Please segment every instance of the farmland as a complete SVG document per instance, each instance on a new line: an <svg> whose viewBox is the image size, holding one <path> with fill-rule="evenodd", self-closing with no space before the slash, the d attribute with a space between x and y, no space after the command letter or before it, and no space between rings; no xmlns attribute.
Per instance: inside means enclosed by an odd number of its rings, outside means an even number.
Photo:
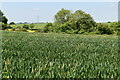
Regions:
<svg viewBox="0 0 120 80"><path fill-rule="evenodd" d="M2 77L5 78L120 78L120 74L118 64L119 60L118 59L118 37L113 35L82 35L54 33L35 33L19 32L3 31L2 34L2 53L3 65Z"/></svg>
<svg viewBox="0 0 120 80"><path fill-rule="evenodd" d="M34 23L34 28L37 29L43 29L46 23ZM20 26L20 27L24 25L25 25L25 24L14 24L16 25L11 25L11 27L15 28ZM30 24L26 24L27 25L28 25Z"/></svg>

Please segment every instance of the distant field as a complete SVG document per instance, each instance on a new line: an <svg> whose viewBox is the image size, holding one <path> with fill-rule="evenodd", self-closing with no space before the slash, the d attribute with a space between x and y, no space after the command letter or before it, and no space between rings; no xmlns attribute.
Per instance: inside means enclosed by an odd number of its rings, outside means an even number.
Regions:
<svg viewBox="0 0 120 80"><path fill-rule="evenodd" d="M43 29L46 23L35 23L34 26L35 29ZM23 24L14 24L16 25L11 25L11 27L15 28L16 27L25 25ZM28 25L30 24L25 24Z"/></svg>
<svg viewBox="0 0 120 80"><path fill-rule="evenodd" d="M117 36L109 35L111 36L105 35L93 35L95 36L89 35L76 35L62 34L42 33L37 33L17 32L3 31L2 36L3 34L2 45L3 51L2 49L3 57L2 55L3 63L3 72L2 74L3 78L120 78L120 74L118 64L119 61L117 57L118 53L118 47Z"/></svg>

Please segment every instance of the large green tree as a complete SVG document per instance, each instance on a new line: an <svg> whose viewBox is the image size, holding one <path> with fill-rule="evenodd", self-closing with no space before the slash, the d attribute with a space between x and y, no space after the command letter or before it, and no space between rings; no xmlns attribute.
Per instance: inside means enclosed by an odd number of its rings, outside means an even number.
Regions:
<svg viewBox="0 0 120 80"><path fill-rule="evenodd" d="M0 9L0 22L2 22L2 16L4 15L2 11Z"/></svg>
<svg viewBox="0 0 120 80"><path fill-rule="evenodd" d="M74 12L72 17L74 18L70 19L76 23L76 27L77 29L76 33L78 33L81 29L86 31L87 32L93 31L91 30L93 26L94 28L95 26L95 22L91 16L89 16L91 15L84 12L81 10L77 10L76 12L75 10L75 14Z"/></svg>
<svg viewBox="0 0 120 80"><path fill-rule="evenodd" d="M55 23L59 23L62 24L68 21L69 17L71 13L70 10L67 10L63 8L58 12L57 13L55 16Z"/></svg>
<svg viewBox="0 0 120 80"><path fill-rule="evenodd" d="M60 24L57 26L60 26L61 29L59 29L63 32L65 32L69 30L69 32L72 31L72 32L77 34L80 30L84 30L84 31L88 32L92 31L93 27L95 27L95 22L91 16L89 15L91 14L88 14L81 10L78 10L73 13L72 14L70 10L61 9L55 16L55 23L56 23Z"/></svg>
<svg viewBox="0 0 120 80"><path fill-rule="evenodd" d="M4 15L2 18L2 22L5 24L7 24L8 20Z"/></svg>
<svg viewBox="0 0 120 80"><path fill-rule="evenodd" d="M0 9L0 22L1 22L5 24L7 24L8 20L4 15L2 11Z"/></svg>

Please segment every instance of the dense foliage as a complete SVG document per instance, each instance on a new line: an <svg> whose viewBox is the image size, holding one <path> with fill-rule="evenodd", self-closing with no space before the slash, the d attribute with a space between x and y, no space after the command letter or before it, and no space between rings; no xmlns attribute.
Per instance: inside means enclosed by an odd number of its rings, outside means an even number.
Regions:
<svg viewBox="0 0 120 80"><path fill-rule="evenodd" d="M95 35L96 36L88 35L83 35L55 34L49 34L35 33L17 32L13 32L3 31L2 49L3 66L2 77L5 78L110 78L115 78L119 80L120 78L120 73L118 65L119 61L117 57L118 53L118 41L117 43L118 38L117 36L109 35L110 36L106 35L99 36Z"/></svg>
<svg viewBox="0 0 120 80"><path fill-rule="evenodd" d="M29 29L29 26L25 24L22 26L22 28Z"/></svg>
<svg viewBox="0 0 120 80"><path fill-rule="evenodd" d="M97 31L99 31L100 34L113 34L113 32L112 28L109 28L111 27L107 24L97 23L97 27L96 25Z"/></svg>
<svg viewBox="0 0 120 80"><path fill-rule="evenodd" d="M51 23L47 23L44 28L44 32L53 32L53 24Z"/></svg>
<svg viewBox="0 0 120 80"><path fill-rule="evenodd" d="M90 32L93 30L90 28L95 27L95 22L91 16L89 15L91 14L88 14L80 10L78 10L73 13L72 14L70 10L61 9L55 16L55 23L58 24L54 26L60 25L59 26L58 28L59 28L61 32L70 32L78 34L80 30L85 30L86 32Z"/></svg>
<svg viewBox="0 0 120 80"><path fill-rule="evenodd" d="M5 24L7 24L8 20L5 16L2 16L2 22Z"/></svg>
<svg viewBox="0 0 120 80"><path fill-rule="evenodd" d="M4 15L2 11L0 9L0 22L2 22L2 16Z"/></svg>
<svg viewBox="0 0 120 80"><path fill-rule="evenodd" d="M3 30L9 27L11 26L7 25L8 20L4 15L2 11L0 9L0 30L3 29Z"/></svg>
<svg viewBox="0 0 120 80"><path fill-rule="evenodd" d="M0 22L5 23L3 24L7 24L8 19L4 16L3 12L0 10Z"/></svg>
<svg viewBox="0 0 120 80"><path fill-rule="evenodd" d="M11 29L13 28L9 25L2 23L0 23L1 27L0 25L1 28L0 29L4 30L7 29Z"/></svg>
<svg viewBox="0 0 120 80"><path fill-rule="evenodd" d="M16 24L13 22L8 23L11 25L12 25Z"/></svg>
<svg viewBox="0 0 120 80"><path fill-rule="evenodd" d="M55 16L55 22L58 23L62 24L68 21L69 18L71 14L70 10L66 10L62 8Z"/></svg>
<svg viewBox="0 0 120 80"><path fill-rule="evenodd" d="M110 21L106 23L96 23L93 18L92 18L90 14L88 14L81 10L78 10L72 13L70 10L67 10L63 8L55 14L54 19L54 23L46 23L46 24L42 30L40 29L34 28L36 24L24 24L20 26L15 25L16 27L12 29L14 30L13 31L17 28L17 30L15 31L25 31L29 29L33 29L37 31L38 32L48 32L46 33L51 32L59 33L63 32L61 33L76 34L118 34L118 33L120 29L120 22L110 22ZM9 26L7 23L7 21L8 21L6 17L4 15L0 9L0 18L1 16L0 23L1 21L3 23L2 27L3 31L5 29L11 28L10 25L13 25L16 23L12 22L11 22ZM18 29L18 27L20 27L19 30ZM37 26L40 27L42 26Z"/></svg>
<svg viewBox="0 0 120 80"><path fill-rule="evenodd" d="M83 10L78 10L73 13L72 14L70 10L67 10L62 8L61 10L57 12L55 16L55 20L53 24L50 23L46 24L45 29L44 33L45 32L63 32L67 33L80 34L92 33L93 34L117 34L120 29L120 25L119 27L120 23L119 25L118 22L114 22L102 23L96 23L94 20L90 15L91 14L88 14L82 11ZM50 26L48 25L51 24Z"/></svg>

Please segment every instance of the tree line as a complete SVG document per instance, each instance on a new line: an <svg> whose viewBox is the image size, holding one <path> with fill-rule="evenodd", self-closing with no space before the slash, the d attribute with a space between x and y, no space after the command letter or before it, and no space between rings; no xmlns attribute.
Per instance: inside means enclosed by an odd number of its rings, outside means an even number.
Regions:
<svg viewBox="0 0 120 80"><path fill-rule="evenodd" d="M51 32L60 33L58 32L62 33L75 34L90 34L88 33L97 34L118 34L118 31L120 30L120 26L119 22L120 24L119 20L118 22L114 22L100 23L96 23L93 18L92 18L90 14L88 14L81 10L78 10L73 13L69 10L67 10L63 8L55 14L54 19L54 23L47 23L44 28L43 32ZM3 12L0 9L0 22L2 22L2 29L6 29L6 27L10 27L10 25L7 25L7 23L8 19L4 16ZM28 29L29 29L29 26L28 25L24 25L23 28ZM9 23L12 24L16 24L13 22ZM33 28L33 25L34 24L30 25L30 27L32 26Z"/></svg>
<svg viewBox="0 0 120 80"><path fill-rule="evenodd" d="M73 13L69 10L64 9L62 8L61 10L57 12L54 18L54 23L50 23L46 24L44 31L45 32L60 32L74 34L87 34L91 33L96 34L118 34L119 29L120 31L120 26L119 22L114 22L100 23L96 23L93 18L92 18L90 14L88 14L81 10L78 10Z"/></svg>

